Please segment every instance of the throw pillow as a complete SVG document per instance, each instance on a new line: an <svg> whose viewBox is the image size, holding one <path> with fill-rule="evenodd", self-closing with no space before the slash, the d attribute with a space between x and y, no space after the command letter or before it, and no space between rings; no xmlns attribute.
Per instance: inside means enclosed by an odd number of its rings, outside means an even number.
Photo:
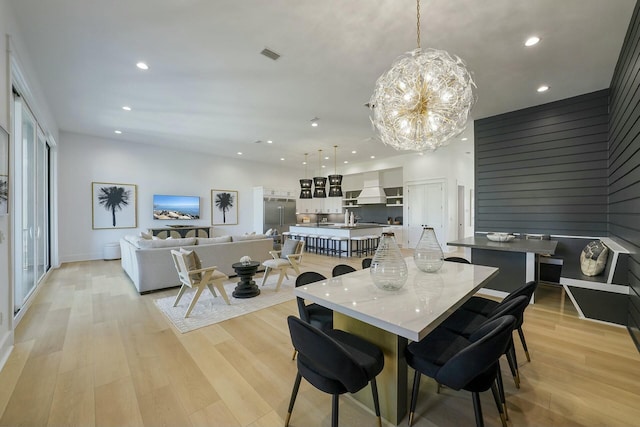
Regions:
<svg viewBox="0 0 640 427"><path fill-rule="evenodd" d="M290 255L295 254L298 248L300 241L293 239L289 239L283 244L281 252L281 258L287 259L287 255Z"/></svg>
<svg viewBox="0 0 640 427"><path fill-rule="evenodd" d="M184 253L184 257L188 271L198 270L202 268L200 259L199 258L195 251L191 250L187 250L181 247L180 251L183 255ZM201 273L197 273L197 274L190 275L192 279L198 281L200 280L202 276Z"/></svg>
<svg viewBox="0 0 640 427"><path fill-rule="evenodd" d="M271 236L273 233L273 229L271 228L267 230L264 234L267 236Z"/></svg>
<svg viewBox="0 0 640 427"><path fill-rule="evenodd" d="M582 250L580 257L580 264L582 273L587 276L595 276L603 272L606 266L607 259L609 250L602 241L592 241Z"/></svg>
<svg viewBox="0 0 640 427"><path fill-rule="evenodd" d="M142 239L151 240L153 238L152 234L145 232L140 232L140 237L144 238Z"/></svg>

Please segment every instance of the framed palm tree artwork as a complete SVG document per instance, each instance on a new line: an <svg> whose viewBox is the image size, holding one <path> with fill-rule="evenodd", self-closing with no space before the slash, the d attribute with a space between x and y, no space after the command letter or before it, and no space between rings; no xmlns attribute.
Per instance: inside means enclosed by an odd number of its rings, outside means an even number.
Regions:
<svg viewBox="0 0 640 427"><path fill-rule="evenodd" d="M212 225L236 225L238 222L238 191L222 190L214 190L211 190Z"/></svg>
<svg viewBox="0 0 640 427"><path fill-rule="evenodd" d="M93 229L104 229L133 228L137 228L137 186L132 184L122 184L114 183L92 182L92 199Z"/></svg>

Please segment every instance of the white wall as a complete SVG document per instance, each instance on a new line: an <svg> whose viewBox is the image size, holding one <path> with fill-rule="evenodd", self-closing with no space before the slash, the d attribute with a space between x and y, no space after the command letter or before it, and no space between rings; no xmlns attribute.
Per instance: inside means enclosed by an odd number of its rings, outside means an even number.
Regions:
<svg viewBox="0 0 640 427"><path fill-rule="evenodd" d="M19 65L26 87L26 93L23 94L38 119L41 126L54 140L57 136L57 126L41 90L28 54L25 48L11 8L11 0L0 0L0 36L3 49L0 55L0 126L11 134L11 106L13 99L11 88L11 57ZM10 240L12 235L11 224L11 216L0 216L0 315L2 320L0 324L0 369L8 356L13 344L13 312L10 267L12 261ZM13 194L10 203L11 210L20 203L17 193ZM10 183L16 180L10 167L9 174Z"/></svg>
<svg viewBox="0 0 640 427"><path fill-rule="evenodd" d="M215 235L234 234L261 230L253 230L253 187L260 186L275 188L289 187L297 188L299 169L292 175L291 170L248 161L216 157L212 155L124 142L113 139L103 139L61 131L59 145L59 252L61 262L95 259L102 259L104 243L118 241L121 236L133 234L151 227L162 227L175 222L152 220L152 194L196 195L201 197L201 219L184 223L205 226L211 225L210 189L238 190L239 221L237 226L215 226ZM138 228L134 229L92 230L91 182L111 182L137 185Z"/></svg>

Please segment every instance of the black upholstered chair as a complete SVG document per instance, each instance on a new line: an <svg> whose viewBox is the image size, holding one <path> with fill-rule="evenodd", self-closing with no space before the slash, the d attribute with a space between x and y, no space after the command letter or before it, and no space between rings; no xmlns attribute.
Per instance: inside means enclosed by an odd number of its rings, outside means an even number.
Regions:
<svg viewBox="0 0 640 427"><path fill-rule="evenodd" d="M316 303L306 304L303 298L297 297L297 302L300 319L322 330L331 330L333 327L333 311L330 309L317 304ZM296 278L295 287L301 286L326 279L325 275L315 272L303 272ZM291 360L296 358L297 351L295 349Z"/></svg>
<svg viewBox="0 0 640 427"><path fill-rule="evenodd" d="M524 311L529 303L529 299L522 295L497 304L493 311L486 315L459 308L441 323L439 327L448 329L453 332L466 338L470 336L485 323L505 315L512 315L516 320L516 324L523 316ZM505 353L516 387L519 388L520 384L520 380L515 349L513 345L513 340L511 339Z"/></svg>
<svg viewBox="0 0 640 427"><path fill-rule="evenodd" d="M409 420L409 427L413 423L421 375L425 375L454 390L463 389L472 392L475 416L477 426L484 426L479 393L491 389L497 407L501 417L502 425L506 427L506 418L496 380L499 373L499 359L505 352L511 338L515 320L514 316L503 316L486 323L467 338L441 327L437 328L421 341L411 343L405 350L406 362L415 370Z"/></svg>
<svg viewBox="0 0 640 427"><path fill-rule="evenodd" d="M372 262L372 258L364 258L362 261L362 269L370 268Z"/></svg>
<svg viewBox="0 0 640 427"><path fill-rule="evenodd" d="M355 268L349 265L345 264L338 264L333 268L332 273L332 277L336 277L341 275L346 274L353 272L357 271L356 270Z"/></svg>
<svg viewBox="0 0 640 427"><path fill-rule="evenodd" d="M382 370L384 365L384 357L382 351L376 346L363 339L344 331L338 330L331 330L324 332L293 316L289 316L287 320L293 345L298 352L297 366L298 370L292 392L285 425L287 427L289 422L302 377L316 388L333 396L332 405L332 427L338 427L338 417L339 395L349 392L354 393L364 388L370 381L375 411L379 427L381 423L376 377Z"/></svg>
<svg viewBox="0 0 640 427"><path fill-rule="evenodd" d="M496 301L478 296L474 296L464 303L462 307L466 310L481 314L488 316L500 303ZM506 302L519 296L526 296L530 301L537 287L537 282L531 281L521 287L515 290L503 299L502 303ZM522 328L524 317L517 319L516 327L528 362L531 361L530 356Z"/></svg>
<svg viewBox="0 0 640 427"><path fill-rule="evenodd" d="M444 258L445 261L454 262L458 263L471 264L467 259L461 257L457 257L453 256L455 257L448 257Z"/></svg>

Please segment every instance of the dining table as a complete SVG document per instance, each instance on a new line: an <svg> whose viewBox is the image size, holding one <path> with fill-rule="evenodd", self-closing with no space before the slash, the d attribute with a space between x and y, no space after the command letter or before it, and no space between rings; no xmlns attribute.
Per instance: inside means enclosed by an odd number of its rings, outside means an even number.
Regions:
<svg viewBox="0 0 640 427"><path fill-rule="evenodd" d="M486 283L498 274L498 268L445 261L438 271L431 273L424 272L418 269L412 257L406 257L405 261L408 268L407 280L402 288L396 291L383 290L375 286L368 268L294 288L296 296L334 310L334 328L344 330L364 338L380 347L385 357L385 369L377 376L381 414L383 418L395 425L399 424L407 414L409 389L408 379L408 367L403 352L410 341L418 341L424 338ZM371 393L368 387L352 396L369 408L374 408Z"/></svg>

